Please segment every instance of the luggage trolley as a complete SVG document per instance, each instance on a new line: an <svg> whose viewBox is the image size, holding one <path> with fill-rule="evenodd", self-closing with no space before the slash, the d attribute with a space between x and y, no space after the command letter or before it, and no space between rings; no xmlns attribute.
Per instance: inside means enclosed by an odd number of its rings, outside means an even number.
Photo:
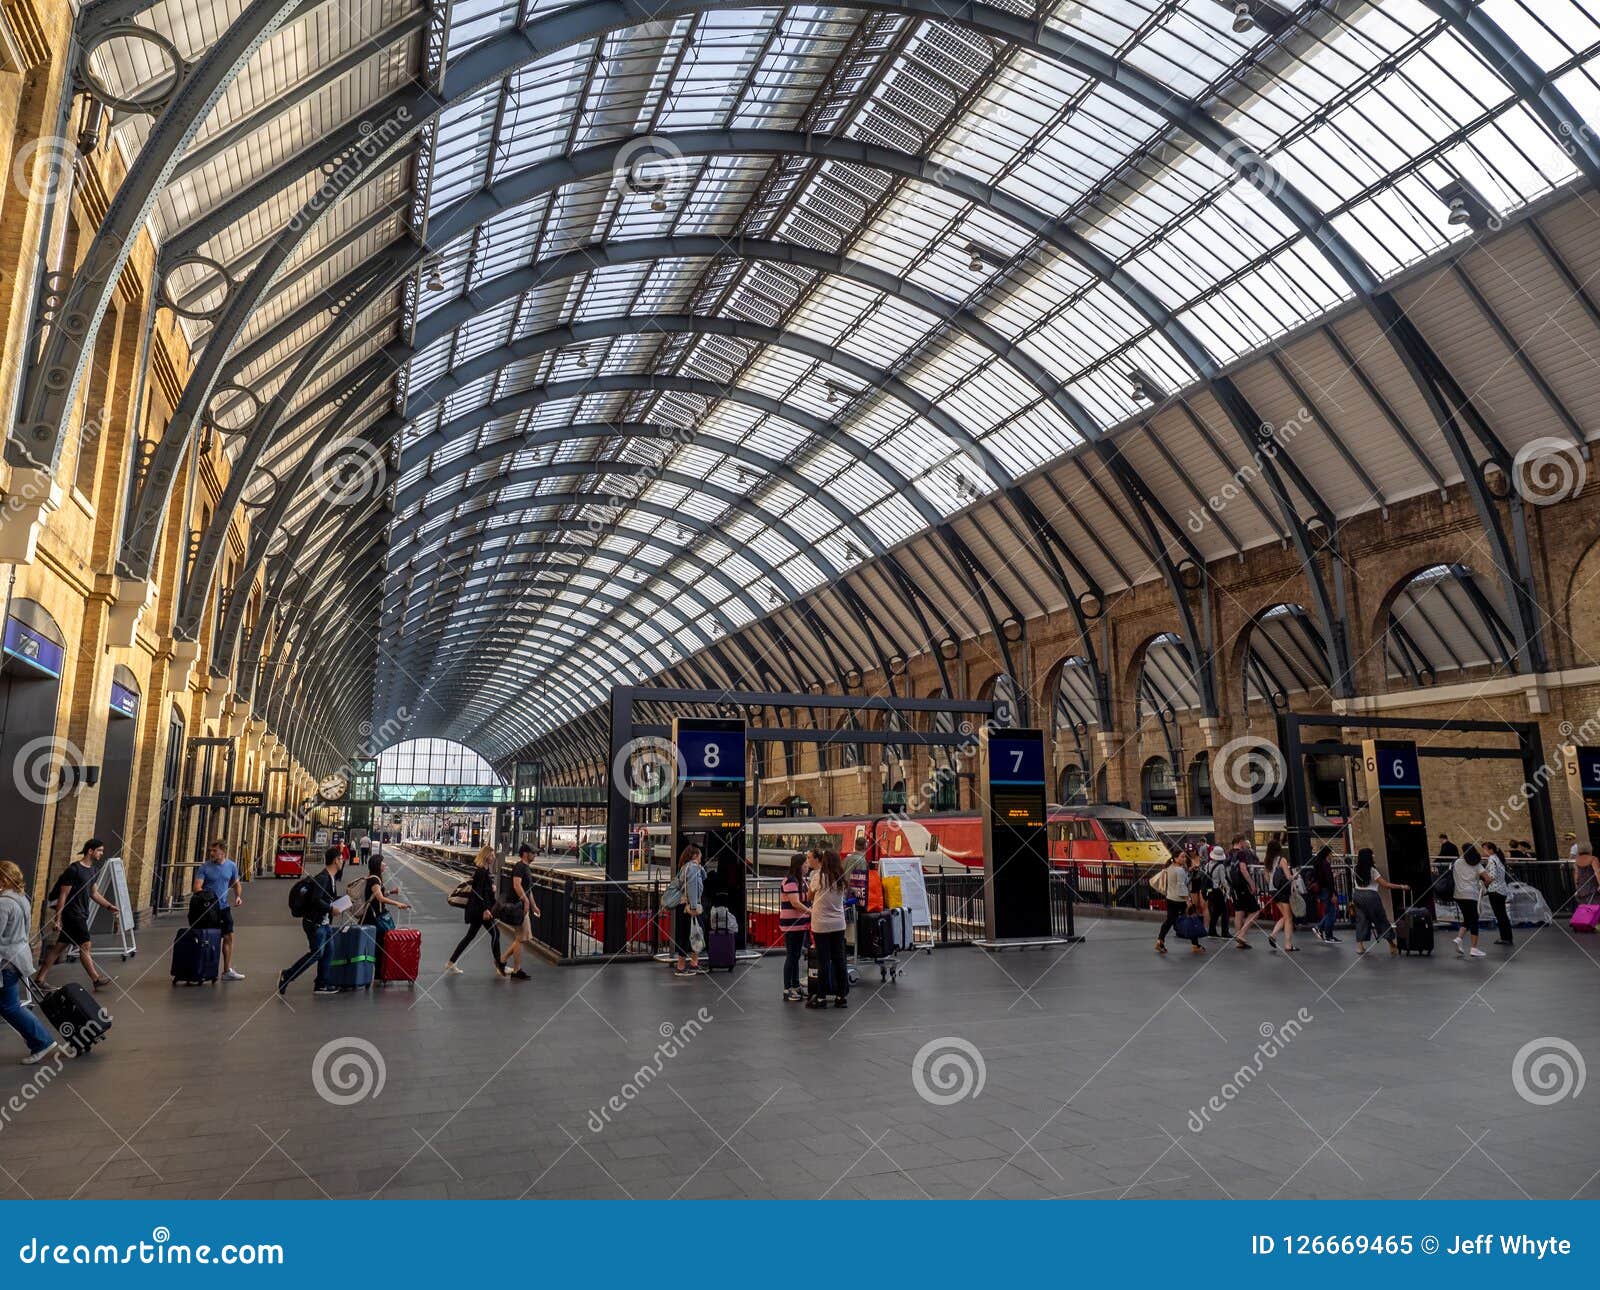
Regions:
<svg viewBox="0 0 1600 1290"><path fill-rule="evenodd" d="M901 971L900 954L913 951L910 911L903 907L867 913L853 904L847 913L854 928L853 946L857 964L869 963L879 969L881 982L897 982ZM857 971L851 970L852 983L858 979Z"/></svg>

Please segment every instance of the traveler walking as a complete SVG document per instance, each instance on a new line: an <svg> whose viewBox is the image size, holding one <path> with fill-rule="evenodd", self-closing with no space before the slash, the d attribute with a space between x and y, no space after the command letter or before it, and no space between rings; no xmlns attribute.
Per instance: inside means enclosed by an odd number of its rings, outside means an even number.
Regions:
<svg viewBox="0 0 1600 1290"><path fill-rule="evenodd" d="M209 894L216 907L221 938L221 980L243 980L245 975L234 969L233 958L235 923L234 908L243 904L241 873L235 861L228 857L225 843L215 839L208 846L207 860L196 869L193 892Z"/></svg>
<svg viewBox="0 0 1600 1290"><path fill-rule="evenodd" d="M1572 903L1573 907L1589 904L1600 904L1600 862L1597 858L1592 843L1585 841L1574 841L1572 848L1572 860L1574 867L1574 880L1575 892Z"/></svg>
<svg viewBox="0 0 1600 1290"><path fill-rule="evenodd" d="M1509 915L1508 903L1510 891L1510 881L1507 863L1498 846L1493 843L1485 843L1483 848L1485 855L1482 880L1484 892L1495 918L1498 932L1497 944L1509 946L1514 943L1512 925Z"/></svg>
<svg viewBox="0 0 1600 1290"><path fill-rule="evenodd" d="M1259 918L1262 911L1250 866L1256 857L1243 834L1234 836L1228 860L1230 889L1232 893L1235 913L1244 919L1234 934L1235 944L1239 949L1252 949L1245 935Z"/></svg>
<svg viewBox="0 0 1600 1290"><path fill-rule="evenodd" d="M494 910L497 894L493 869L495 854L492 846L484 845L475 856L470 891L465 908L466 932L450 956L445 966L447 972L458 974L464 972L457 962L480 932L487 929L490 940L490 948L497 973L504 975L498 930L494 918Z"/></svg>
<svg viewBox="0 0 1600 1290"><path fill-rule="evenodd" d="M699 846L687 843L678 859L678 866L662 895L661 908L672 912L670 934L674 956L674 976L692 975L700 970L699 953L704 944L704 933L701 923L706 875ZM694 939L698 930L700 943Z"/></svg>
<svg viewBox="0 0 1600 1290"><path fill-rule="evenodd" d="M46 952L32 981L41 992L50 989L45 980L50 969L71 945L77 947L81 963L95 990L112 985L112 978L99 971L93 959L89 920L91 905L98 905L117 913L117 907L95 889L96 865L105 850L99 838L91 838L62 873L53 890L54 907L52 924L57 934L54 942Z"/></svg>
<svg viewBox="0 0 1600 1290"><path fill-rule="evenodd" d="M325 853L322 870L315 875L299 880L291 891L291 911L299 917L308 942L308 952L280 974L277 989L279 995L285 994L288 986L314 963L316 967L313 995L319 997L338 995L339 991L327 978L328 949L332 939L331 913L333 905L339 896L338 879L343 866L343 856L340 847L330 846Z"/></svg>
<svg viewBox="0 0 1600 1290"><path fill-rule="evenodd" d="M1158 954L1167 954L1166 939L1169 932L1173 931L1179 918L1185 915L1188 909L1190 890L1190 875L1180 853L1173 853L1169 858L1167 865L1151 882L1152 889L1164 900L1165 916L1158 932L1154 948Z"/></svg>
<svg viewBox="0 0 1600 1290"><path fill-rule="evenodd" d="M398 899L392 894L396 889L385 890L383 883L384 862L382 855L371 855L367 861L367 876L363 883L361 923L377 928L379 937L396 926L390 909L410 910L412 906Z"/></svg>
<svg viewBox="0 0 1600 1290"><path fill-rule="evenodd" d="M21 995L21 982L33 974L34 963L30 946L32 915L21 869L11 861L0 861L0 1017L22 1037L29 1050L24 1065L38 1064L58 1048L57 1042L46 1028L24 1005Z"/></svg>
<svg viewBox="0 0 1600 1290"><path fill-rule="evenodd" d="M1367 941L1374 939L1388 939L1391 956L1398 955L1399 946L1383 902L1382 890L1409 892L1409 887L1388 881L1377 868L1373 848L1361 848L1353 869L1351 899L1358 956L1366 953Z"/></svg>
<svg viewBox="0 0 1600 1290"><path fill-rule="evenodd" d="M1276 838L1269 842L1264 863L1266 870L1265 886L1267 899L1275 904L1277 917L1268 935L1269 948L1279 949L1276 938L1281 930L1284 939L1282 949L1286 952L1299 952L1293 943L1295 916L1293 908L1295 873L1282 844Z"/></svg>
<svg viewBox="0 0 1600 1290"><path fill-rule="evenodd" d="M810 932L810 911L805 902L807 854L795 853L780 887L780 929L784 938L785 954L783 977L783 1000L790 1002L802 1002L805 997L801 984L801 966Z"/></svg>
<svg viewBox="0 0 1600 1290"><path fill-rule="evenodd" d="M1483 882L1482 858L1476 846L1468 843L1454 862L1451 871L1454 887L1454 899L1461 913L1462 927L1453 940L1458 956L1464 955L1476 958L1486 957L1485 952L1479 948L1479 904ZM1463 947L1463 937L1470 937L1470 949Z"/></svg>
<svg viewBox="0 0 1600 1290"><path fill-rule="evenodd" d="M1338 917L1339 907L1337 889L1337 880L1332 863L1333 847L1325 845L1316 852L1311 863L1313 891L1320 905L1320 917L1314 931L1319 941L1328 944L1342 943L1333 931Z"/></svg>
<svg viewBox="0 0 1600 1290"><path fill-rule="evenodd" d="M825 1007L828 996L832 995L836 1009L848 1007L849 982L845 951L845 911L846 878L839 853L830 848L818 852L817 863L810 876L811 929L818 951L821 992L817 998L805 1000L808 1007Z"/></svg>
<svg viewBox="0 0 1600 1290"><path fill-rule="evenodd" d="M531 863L534 854L531 846L525 843L520 846L517 860L512 869L511 881L513 901L521 904L522 916L516 928L507 925L511 943L502 965L509 969L508 974L512 979L523 980L532 979L522 966L523 944L532 940L531 918L541 912L533 897L533 872Z"/></svg>
<svg viewBox="0 0 1600 1290"><path fill-rule="evenodd" d="M1206 896L1209 914L1208 935L1217 939L1231 935L1232 918L1229 908L1229 885L1227 855L1223 847L1212 845L1206 855L1208 886Z"/></svg>

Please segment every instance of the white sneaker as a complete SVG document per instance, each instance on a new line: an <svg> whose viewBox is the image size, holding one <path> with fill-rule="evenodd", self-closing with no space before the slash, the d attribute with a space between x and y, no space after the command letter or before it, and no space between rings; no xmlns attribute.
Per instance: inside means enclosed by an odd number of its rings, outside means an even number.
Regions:
<svg viewBox="0 0 1600 1290"><path fill-rule="evenodd" d="M32 1065L40 1063L58 1051L59 1043L53 1040L44 1048L24 1058L21 1064L26 1065Z"/></svg>
<svg viewBox="0 0 1600 1290"><path fill-rule="evenodd" d="M246 976L242 973L230 968L229 970L222 974L222 979L227 980L244 980Z"/></svg>
<svg viewBox="0 0 1600 1290"><path fill-rule="evenodd" d="M444 969L447 972L455 974L463 974L463 970L456 964L452 962L447 962Z"/></svg>
<svg viewBox="0 0 1600 1290"><path fill-rule="evenodd" d="M1486 957L1486 953L1480 948L1473 947L1470 952L1470 957L1477 958L1482 958Z"/></svg>
<svg viewBox="0 0 1600 1290"><path fill-rule="evenodd" d="M1458 956L1462 956L1466 953L1460 937L1453 939L1452 943Z"/></svg>

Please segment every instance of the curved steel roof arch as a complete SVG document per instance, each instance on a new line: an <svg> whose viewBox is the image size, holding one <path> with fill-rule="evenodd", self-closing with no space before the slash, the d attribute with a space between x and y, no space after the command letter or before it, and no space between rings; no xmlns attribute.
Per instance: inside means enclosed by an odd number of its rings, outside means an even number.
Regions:
<svg viewBox="0 0 1600 1290"><path fill-rule="evenodd" d="M1467 471L1467 476L1469 480L1472 478L1471 473ZM1434 6L1437 8L1441 8L1443 6ZM894 8L898 8L901 6L894 6ZM1446 400L1448 403L1448 396ZM944 14L940 16L945 16Z"/></svg>

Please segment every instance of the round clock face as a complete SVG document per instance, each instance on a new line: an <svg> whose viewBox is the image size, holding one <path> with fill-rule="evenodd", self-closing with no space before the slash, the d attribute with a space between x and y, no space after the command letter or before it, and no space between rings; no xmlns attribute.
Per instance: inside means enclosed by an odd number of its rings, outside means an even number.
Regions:
<svg viewBox="0 0 1600 1290"><path fill-rule="evenodd" d="M323 779L319 785L319 795L325 799L338 799L344 797L348 790L348 779L341 774L333 774Z"/></svg>

